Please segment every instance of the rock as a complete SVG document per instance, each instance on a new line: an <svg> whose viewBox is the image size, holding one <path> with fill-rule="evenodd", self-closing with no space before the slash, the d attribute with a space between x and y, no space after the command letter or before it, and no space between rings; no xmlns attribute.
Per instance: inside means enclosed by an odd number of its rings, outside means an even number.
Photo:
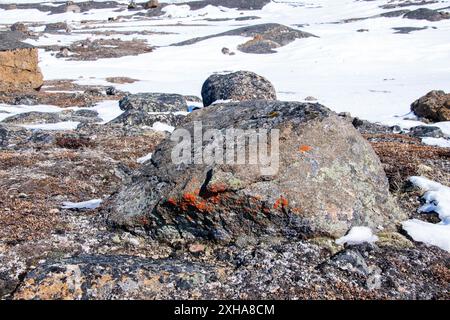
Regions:
<svg viewBox="0 0 450 320"><path fill-rule="evenodd" d="M71 32L71 28L69 26L66 22L55 22L57 23L52 23L46 24L46 26L44 32L51 33L60 32L62 31L67 33Z"/></svg>
<svg viewBox="0 0 450 320"><path fill-rule="evenodd" d="M427 20L432 22L450 18L450 14L446 12L440 12L436 10L432 10L427 8L420 8L409 12L404 15L404 18L420 20Z"/></svg>
<svg viewBox="0 0 450 320"><path fill-rule="evenodd" d="M154 260L132 256L88 256L84 255L58 261L46 262L28 274L14 295L14 299L38 299L43 300L54 299L58 300L63 299L77 300L94 299L108 300L115 299L163 299L190 298L189 293L195 288L202 291L201 287L210 282L218 281L220 269L204 263L192 263L168 259Z"/></svg>
<svg viewBox="0 0 450 320"><path fill-rule="evenodd" d="M40 88L43 84L43 77L38 64L38 50L31 45L13 40L7 40L1 41L0 39L0 91L26 91Z"/></svg>
<svg viewBox="0 0 450 320"><path fill-rule="evenodd" d="M12 25L11 24L10 30L14 32L20 32L26 34L30 31L29 30L28 28L25 24L18 22L17 22Z"/></svg>
<svg viewBox="0 0 450 320"><path fill-rule="evenodd" d="M349 249L350 250L345 250L339 253L332 259L331 264L333 264L337 267L342 270L358 273L363 276L367 276L370 274L370 270L364 258L358 251Z"/></svg>
<svg viewBox="0 0 450 320"><path fill-rule="evenodd" d="M279 48L280 46L279 44L271 40L266 40L261 36L257 35L259 36L256 36L251 40L245 43L238 46L238 50L239 50L245 53L264 54L272 53L276 53L275 48Z"/></svg>
<svg viewBox="0 0 450 320"><path fill-rule="evenodd" d="M4 125L0 124L0 147L4 147L7 146L8 142L8 131Z"/></svg>
<svg viewBox="0 0 450 320"><path fill-rule="evenodd" d="M126 111L109 123L114 124L121 124L129 126L151 126L156 122L161 122L173 126L180 124L185 118L185 114L177 114L174 112L187 112L188 106L184 96L175 94L151 93L141 93L127 96L119 102L120 109Z"/></svg>
<svg viewBox="0 0 450 320"><path fill-rule="evenodd" d="M204 82L201 92L204 106L208 106L212 104L216 101L225 100L239 101L252 100L276 100L276 93L274 87L267 79L252 72L246 71L240 71L228 74L215 74L211 76Z"/></svg>
<svg viewBox="0 0 450 320"><path fill-rule="evenodd" d="M131 10L137 9L137 5L134 0L131 0L128 5L128 9Z"/></svg>
<svg viewBox="0 0 450 320"><path fill-rule="evenodd" d="M411 106L411 110L418 116L429 120L434 122L445 121L450 121L450 94L447 94L443 91L432 91L427 94L414 102Z"/></svg>
<svg viewBox="0 0 450 320"><path fill-rule="evenodd" d="M70 4L66 6L65 12L79 13L81 12L81 8L77 5L74 4Z"/></svg>
<svg viewBox="0 0 450 320"><path fill-rule="evenodd" d="M105 93L106 91L106 95L110 96L114 96L118 94L119 92L115 87L109 86L111 87L107 87Z"/></svg>
<svg viewBox="0 0 450 320"><path fill-rule="evenodd" d="M360 119L356 117L351 120L353 125L360 133L367 134L378 134L393 133L397 129L399 129L394 126L387 126L375 123L370 122L366 120L364 120Z"/></svg>
<svg viewBox="0 0 450 320"><path fill-rule="evenodd" d="M112 224L131 230L146 228L149 233L165 242L188 241L199 239L212 239L227 243L243 235L258 237L265 235L293 238L307 238L326 236L334 238L343 236L353 226L368 226L375 230L383 226L389 230L406 217L395 204L388 191L388 181L378 158L368 143L354 128L351 124L319 104L257 100L237 103L220 104L192 112L178 129L185 129L184 134L193 133L195 121L201 121L203 128L213 128L224 132L227 128L252 129L260 128L280 130L279 171L269 173L261 165L207 163L199 164L173 163L172 152L177 145L177 140L166 139L156 148L151 162L147 162L133 180L112 197L108 206L109 220ZM210 143L204 142L203 146L192 144L187 150L188 155L204 151Z"/></svg>
<svg viewBox="0 0 450 320"><path fill-rule="evenodd" d="M186 99L181 95L176 94L154 93L140 93L127 96L119 102L120 109L124 111L135 110L143 111L148 112L170 112L187 111L187 106Z"/></svg>
<svg viewBox="0 0 450 320"><path fill-rule="evenodd" d="M147 2L144 5L144 9L152 9L160 7L158 6L160 5L158 0L151 0Z"/></svg>
<svg viewBox="0 0 450 320"><path fill-rule="evenodd" d="M418 126L411 128L409 133L411 136L418 137L429 137L440 138L444 136L444 135L442 131L439 127L431 126Z"/></svg>
<svg viewBox="0 0 450 320"><path fill-rule="evenodd" d="M230 36L252 37L254 39L239 46L238 49L247 53L273 53L273 48L282 47L298 39L310 37L316 37L315 35L291 28L280 24L272 23L268 23L266 24L262 24L243 27L218 34L202 37L192 39L175 44L176 46L189 45L205 40L217 37Z"/></svg>
<svg viewBox="0 0 450 320"><path fill-rule="evenodd" d="M180 114L166 113L160 113L156 114L148 113L144 111L140 110L130 110L126 111L116 118L110 121L109 124L121 124L127 126L153 126L154 123L159 122L167 124L171 126L176 126L180 124L184 120L185 116Z"/></svg>

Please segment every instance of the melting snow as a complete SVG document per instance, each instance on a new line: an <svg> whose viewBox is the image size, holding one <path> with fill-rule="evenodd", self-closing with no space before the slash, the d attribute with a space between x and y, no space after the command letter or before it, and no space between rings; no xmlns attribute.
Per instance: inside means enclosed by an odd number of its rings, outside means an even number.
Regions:
<svg viewBox="0 0 450 320"><path fill-rule="evenodd" d="M450 188L426 178L417 176L409 178L413 184L426 192L423 197L426 203L417 210L424 213L436 212L441 220L441 222L437 224L427 222L414 219L403 222L403 228L414 240L437 246L445 250L450 252Z"/></svg>
<svg viewBox="0 0 450 320"><path fill-rule="evenodd" d="M175 127L169 125L161 122L155 122L152 127L152 129L156 131L160 131L162 132L166 131L170 133L172 133L175 129Z"/></svg>
<svg viewBox="0 0 450 320"><path fill-rule="evenodd" d="M378 236L374 235L371 229L367 227L362 226L358 226L352 228L347 235L336 240L336 243L341 245L345 244L349 244L351 245L365 243L363 242L372 243L378 241Z"/></svg>
<svg viewBox="0 0 450 320"><path fill-rule="evenodd" d="M63 202L62 208L65 209L94 209L99 207L102 202L102 200L100 199L95 199L91 200L82 202L75 203L77 202Z"/></svg>
<svg viewBox="0 0 450 320"><path fill-rule="evenodd" d="M141 164L142 164L150 160L151 159L153 154L151 153L148 154L142 157L137 159L137 162Z"/></svg>

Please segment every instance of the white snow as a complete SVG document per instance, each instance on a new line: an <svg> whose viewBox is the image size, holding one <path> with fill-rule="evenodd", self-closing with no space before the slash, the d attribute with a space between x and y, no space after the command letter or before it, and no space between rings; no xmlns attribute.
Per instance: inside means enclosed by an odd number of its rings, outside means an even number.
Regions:
<svg viewBox="0 0 450 320"><path fill-rule="evenodd" d="M162 132L166 131L170 133L172 133L175 129L175 127L169 125L161 122L155 122L152 127L152 129L156 131L160 131Z"/></svg>
<svg viewBox="0 0 450 320"><path fill-rule="evenodd" d="M434 224L423 221L416 219L412 219L402 223L403 228L415 241L422 242L427 244L436 246L446 251L450 252L450 226L442 224Z"/></svg>
<svg viewBox="0 0 450 320"><path fill-rule="evenodd" d="M348 233L348 234L336 240L336 243L341 245L345 244L349 244L351 245L365 243L365 242L369 243L373 243L379 240L377 236L373 234L372 230L368 227L360 226L355 226L357 227L352 227L352 228Z"/></svg>
<svg viewBox="0 0 450 320"><path fill-rule="evenodd" d="M150 153L146 155L137 159L137 162L141 164L143 164L148 161L151 160L153 154L151 153Z"/></svg>
<svg viewBox="0 0 450 320"><path fill-rule="evenodd" d="M424 137L426 138L422 138L422 141L423 143L428 145L441 147L446 148L450 148L450 140L442 138Z"/></svg>
<svg viewBox="0 0 450 320"><path fill-rule="evenodd" d="M64 209L93 209L97 208L101 205L102 201L101 199L93 199L91 200L86 201L82 202L63 202L62 207Z"/></svg>
<svg viewBox="0 0 450 320"><path fill-rule="evenodd" d="M62 130L60 131L67 130L75 130L79 124L81 122L70 121L67 121L63 122L54 123L36 124L29 124L19 125L27 129L40 130L48 130L57 131Z"/></svg>
<svg viewBox="0 0 450 320"><path fill-rule="evenodd" d="M435 224L415 219L406 221L402 223L403 228L414 240L437 246L445 250L450 252L450 188L439 183L433 181L424 177L415 176L410 178L411 182L422 190L426 191L423 197L425 204L419 208L419 212L429 213L430 212L436 212L441 220L439 224Z"/></svg>

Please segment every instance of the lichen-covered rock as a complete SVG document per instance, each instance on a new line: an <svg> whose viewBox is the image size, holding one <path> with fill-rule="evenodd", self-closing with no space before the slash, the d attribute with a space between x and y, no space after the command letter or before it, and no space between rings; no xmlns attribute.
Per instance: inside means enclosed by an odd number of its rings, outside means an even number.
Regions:
<svg viewBox="0 0 450 320"><path fill-rule="evenodd" d="M144 9L154 9L159 7L160 5L158 0L152 0L148 1L143 5Z"/></svg>
<svg viewBox="0 0 450 320"><path fill-rule="evenodd" d="M444 134L440 128L435 126L429 126L421 125L423 126L418 126L411 128L409 133L411 136L418 137L427 137L440 138L444 136Z"/></svg>
<svg viewBox="0 0 450 320"><path fill-rule="evenodd" d="M411 109L417 116L425 118L434 122L445 121L450 121L450 94L447 94L443 91L432 91L427 94L414 102L411 106Z"/></svg>
<svg viewBox="0 0 450 320"><path fill-rule="evenodd" d="M240 71L228 74L215 74L210 76L203 84L201 92L204 106L208 106L212 104L216 101L225 100L239 101L254 100L276 100L276 93L274 87L267 79L252 72L246 71Z"/></svg>
<svg viewBox="0 0 450 320"><path fill-rule="evenodd" d="M187 111L188 107L184 96L176 94L156 93L140 93L127 96L121 100L120 99L119 105L121 109L125 111L132 110L136 110L155 113L160 112L170 112Z"/></svg>
<svg viewBox="0 0 450 320"><path fill-rule="evenodd" d="M119 104L120 108L125 111L118 117L112 120L110 123L117 124L121 124L129 126L151 126L156 122L161 122L172 126L176 126L182 122L185 116L184 112L187 112L188 108L187 102L184 96L176 94L152 93L141 93L127 96L120 101Z"/></svg>
<svg viewBox="0 0 450 320"><path fill-rule="evenodd" d="M38 64L38 50L32 46L12 39L5 38L0 41L0 91L25 91L35 89L39 89L43 83L43 77Z"/></svg>
<svg viewBox="0 0 450 320"><path fill-rule="evenodd" d="M420 20L427 20L432 22L437 21L439 21L445 19L450 19L450 13L445 12L441 12L439 11L426 8L420 8L409 12L404 15L404 18Z"/></svg>
<svg viewBox="0 0 450 320"><path fill-rule="evenodd" d="M161 143L153 155L152 159L133 180L131 184L125 186L115 195L107 206L110 211L109 221L116 225L131 229L145 228L159 239L169 242L199 238L230 242L245 234L259 237L264 235L299 238L323 236L338 237L343 235L353 226L368 226L374 229L381 227L394 228L396 221L406 219L389 194L387 179L379 160L370 146L351 124L319 104L257 100L238 103L221 104L193 112L179 129L184 129L192 135L195 121L201 121L203 128L213 128L223 132L230 127L244 130L260 128L279 130L279 171L273 175L268 175L261 171L262 164L176 164L172 162L172 151L178 143L168 138ZM205 150L212 141L200 145L192 144L189 154Z"/></svg>
<svg viewBox="0 0 450 320"><path fill-rule="evenodd" d="M76 257L44 264L38 269L29 274L13 297L26 300L35 299L47 300L62 299L76 300L89 299L185 299L194 298L196 291L201 292L203 287L206 283L218 281L222 269L204 264L186 262L168 259L152 260L130 256L109 256L105 255L91 256L85 256Z"/></svg>

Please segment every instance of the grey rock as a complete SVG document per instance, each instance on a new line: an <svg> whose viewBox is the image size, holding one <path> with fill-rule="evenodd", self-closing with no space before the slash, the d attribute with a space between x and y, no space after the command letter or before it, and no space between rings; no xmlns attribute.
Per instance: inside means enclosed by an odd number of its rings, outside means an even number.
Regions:
<svg viewBox="0 0 450 320"><path fill-rule="evenodd" d="M274 87L267 79L252 72L246 71L239 71L228 74L215 74L211 76L204 82L201 92L204 106L208 106L219 100L231 100L235 101L256 100L260 99L267 100L276 100L276 93Z"/></svg>
<svg viewBox="0 0 450 320"><path fill-rule="evenodd" d="M256 100L237 103L220 104L193 112L178 129L184 129L193 134L194 121L201 121L204 128L213 128L224 132L227 128L252 129L260 128L280 130L280 159L279 172L273 175L262 174L260 165L218 164L176 164L172 162L172 151L179 141L165 140L157 147L150 162L146 163L130 184L126 185L112 197L108 206L109 221L113 224L132 230L145 228L152 235L163 241L173 242L174 233L182 242L197 239L213 239L218 241L229 242L244 234L256 237L266 235L293 238L304 238L327 235L331 237L342 237L352 226L363 225L376 229L381 226L392 230L396 223L406 218L393 200L388 190L388 181L378 158L368 143L351 124L319 104ZM203 149L213 141L196 146L192 144L190 154ZM164 230L172 230L170 240Z"/></svg>
<svg viewBox="0 0 450 320"><path fill-rule="evenodd" d="M432 21L430 22L438 21L446 19L450 19L450 13L437 11L438 10L433 10L426 8L420 8L409 12L404 15L404 18L419 20L423 20Z"/></svg>
<svg viewBox="0 0 450 320"><path fill-rule="evenodd" d="M409 134L415 137L428 137L439 138L444 136L443 132L442 131L439 127L431 126L417 126L412 128L411 127Z"/></svg>
<svg viewBox="0 0 450 320"><path fill-rule="evenodd" d="M243 27L218 34L196 38L174 44L175 46L190 45L205 40L217 37L232 36L252 37L255 39L243 44L237 49L249 53L273 53L271 52L267 52L267 47L282 47L298 39L310 37L317 37L311 34L279 24L273 23L268 23L266 24L262 24Z"/></svg>
<svg viewBox="0 0 450 320"><path fill-rule="evenodd" d="M187 111L187 106L186 99L181 95L176 94L154 93L140 93L127 96L121 100L120 99L119 105L121 109L125 111L132 110L136 110L148 112L168 112Z"/></svg>

